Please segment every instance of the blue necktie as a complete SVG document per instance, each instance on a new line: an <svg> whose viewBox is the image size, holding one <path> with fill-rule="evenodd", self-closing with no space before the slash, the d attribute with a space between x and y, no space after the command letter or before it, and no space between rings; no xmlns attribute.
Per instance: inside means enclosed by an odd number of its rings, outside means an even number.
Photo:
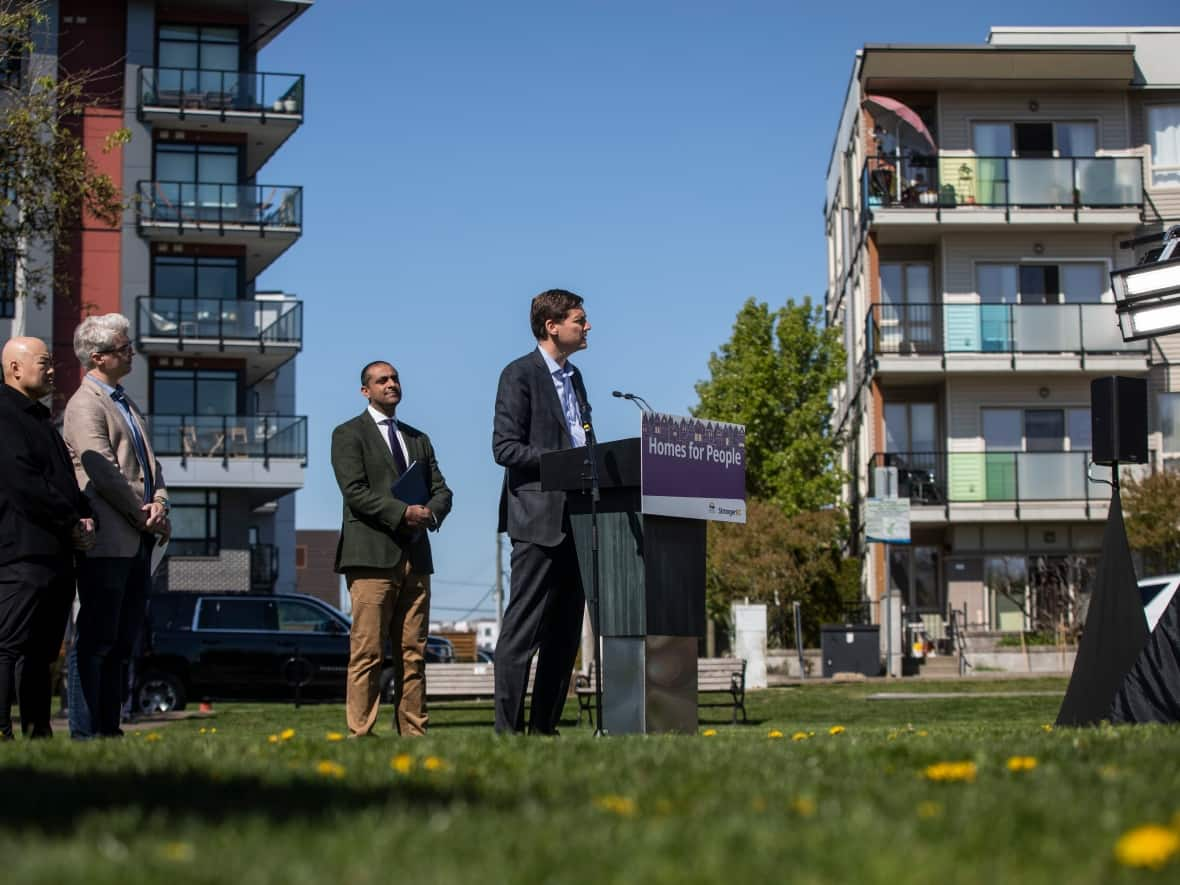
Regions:
<svg viewBox="0 0 1180 885"><path fill-rule="evenodd" d="M142 470L144 489L144 502L148 503L153 500L154 486L152 471L148 458L146 446L135 419L125 392L121 387L117 387L111 395L112 399L121 407L130 429L134 448Z"/></svg>

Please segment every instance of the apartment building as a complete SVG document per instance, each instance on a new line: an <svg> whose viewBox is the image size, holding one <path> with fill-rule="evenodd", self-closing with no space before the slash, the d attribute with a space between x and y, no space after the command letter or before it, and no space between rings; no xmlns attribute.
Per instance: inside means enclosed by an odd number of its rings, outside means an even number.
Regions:
<svg viewBox="0 0 1180 885"><path fill-rule="evenodd" d="M269 180L264 165L304 121L304 80L301 74L260 71L258 54L311 6L311 0L50 0L48 30L29 66L89 73L93 105L77 123L90 156L123 187L129 206L118 230L87 220L59 264L69 271L72 291L42 307L20 300L20 328L53 341L61 408L83 374L71 348L72 330L86 313L121 312L131 320L136 362L124 385L149 416L149 432L170 489L174 530L168 559L156 578L158 590L295 591L295 491L303 486L307 455L307 421L296 409L295 360L302 345L302 303L294 294L262 290L257 278L299 239L302 229L302 188ZM104 138L125 126L132 139L120 150L103 152ZM0 317L0 337L7 337L17 319Z"/></svg>
<svg viewBox="0 0 1180 885"><path fill-rule="evenodd" d="M1180 28L994 28L983 45L926 46L866 45L856 55L828 169L825 211L828 263L827 318L842 330L847 356L845 379L833 393L836 427L847 435L845 495L859 533L853 542L864 557L865 594L872 603L897 593L908 622L920 617L936 639L953 609L975 627L1006 632L1073 619L1096 563L1110 499L1109 470L1090 466L1090 381L1111 374L1148 378L1153 470L1180 453L1180 335L1124 344L1116 323L1108 271L1137 263L1149 247L1123 248L1124 241L1180 223ZM897 493L911 501L911 544L864 543L864 498L881 493L878 467L896 467Z"/></svg>

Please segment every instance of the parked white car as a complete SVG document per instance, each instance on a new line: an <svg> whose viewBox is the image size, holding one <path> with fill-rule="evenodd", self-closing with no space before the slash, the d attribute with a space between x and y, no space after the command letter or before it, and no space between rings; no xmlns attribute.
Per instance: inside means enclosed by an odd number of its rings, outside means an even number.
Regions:
<svg viewBox="0 0 1180 885"><path fill-rule="evenodd" d="M1153 630L1170 603L1180 584L1180 574L1172 574L1145 578L1139 580L1138 585L1148 624L1149 631Z"/></svg>

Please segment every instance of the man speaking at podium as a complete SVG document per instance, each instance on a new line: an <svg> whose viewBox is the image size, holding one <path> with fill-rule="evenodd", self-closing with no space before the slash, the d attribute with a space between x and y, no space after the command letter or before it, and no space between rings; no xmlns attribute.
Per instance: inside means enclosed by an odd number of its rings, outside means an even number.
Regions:
<svg viewBox="0 0 1180 885"><path fill-rule="evenodd" d="M507 532L511 540L511 593L495 652L495 728L498 734L524 732L524 703L532 654L538 653L529 726L530 733L553 735L561 717L579 641L585 601L564 491L541 492L540 463L542 453L585 445L582 412L588 399L580 373L567 358L586 347L590 327L580 296L558 288L539 293L531 302L530 323L538 348L508 364L501 373L496 398L492 447L495 461L506 469L500 504L498 532Z"/></svg>

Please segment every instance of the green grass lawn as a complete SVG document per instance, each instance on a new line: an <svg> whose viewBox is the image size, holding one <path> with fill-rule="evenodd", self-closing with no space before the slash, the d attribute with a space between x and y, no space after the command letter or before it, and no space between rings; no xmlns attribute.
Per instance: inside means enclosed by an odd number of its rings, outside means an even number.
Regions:
<svg viewBox="0 0 1180 885"><path fill-rule="evenodd" d="M177 723L114 741L78 745L59 737L50 742L0 744L0 881L15 882L423 883L580 882L1090 883L1180 880L1180 855L1156 870L1125 867L1115 857L1119 836L1143 823L1171 824L1180 807L1180 731L1163 727L1047 731L1059 704L1063 680L810 684L750 694L751 725L730 727L725 711L706 709L701 736L592 738L589 728L565 724L560 739L495 738L488 708L435 711L431 736L416 742L397 739L329 740L328 733L343 731L343 708L218 703L214 717ZM926 767L942 762L973 762L974 780L930 780ZM885 692L961 692L954 698L868 700L869 695ZM1006 765L1012 756L1033 757L1035 768L1013 772ZM971 775L969 767L936 769L951 778ZM991 692L1023 692L1030 696L990 697Z"/></svg>

